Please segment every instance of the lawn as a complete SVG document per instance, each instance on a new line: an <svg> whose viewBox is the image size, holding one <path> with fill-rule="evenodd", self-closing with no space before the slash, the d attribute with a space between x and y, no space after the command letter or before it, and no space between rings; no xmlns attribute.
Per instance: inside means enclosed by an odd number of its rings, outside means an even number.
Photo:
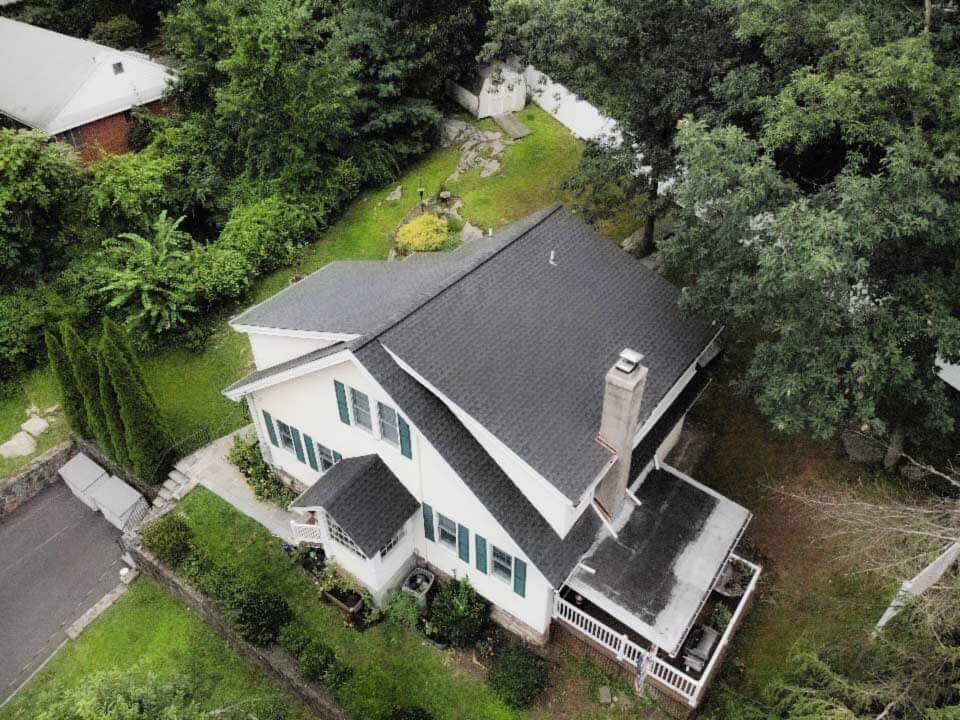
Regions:
<svg viewBox="0 0 960 720"><path fill-rule="evenodd" d="M93 624L76 640L66 645L16 699L0 710L0 720L28 720L35 716L46 692L78 686L87 680L91 672L127 668L139 664L146 669L160 673L181 673L188 678L194 699L207 711L246 701L273 700L284 702L291 711L290 720L307 720L314 717L304 705L258 672L252 664L239 656L208 626L152 580L140 577L131 587L130 591Z"/></svg>
<svg viewBox="0 0 960 720"><path fill-rule="evenodd" d="M533 133L505 149L499 173L483 179L475 168L455 181L446 182L459 161L459 148L436 148L396 180L380 190L366 192L354 201L335 224L321 233L316 242L306 248L298 264L261 278L237 310L269 297L287 285L292 277L306 275L333 261L348 259L387 259L391 234L419 200L418 188L425 188L427 198L446 188L464 199L463 217L484 229L509 223L563 197L559 183L576 168L583 145L560 124L534 105L519 114ZM245 407L225 399L220 391L252 369L252 356L246 338L227 328L227 311L201 352L172 346L144 360L146 375L173 429L180 456L247 423ZM0 438L9 437L26 417L24 410L32 401L43 407L58 402L58 390L50 372L43 368L29 375L22 391L0 402ZM0 478L11 473L29 461L30 457L0 461ZM67 435L63 425L44 436L38 453ZM385 199L399 184L404 187L401 201L390 203ZM492 121L480 121L482 129L495 129Z"/></svg>

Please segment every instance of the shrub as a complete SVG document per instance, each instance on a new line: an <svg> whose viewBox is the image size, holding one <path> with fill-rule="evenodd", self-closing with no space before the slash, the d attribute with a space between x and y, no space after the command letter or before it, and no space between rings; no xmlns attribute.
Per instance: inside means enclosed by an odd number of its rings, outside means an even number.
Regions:
<svg viewBox="0 0 960 720"><path fill-rule="evenodd" d="M430 606L430 622L436 627L437 635L458 647L464 647L474 643L481 638L486 627L490 613L490 604L472 588L467 577L444 584Z"/></svg>
<svg viewBox="0 0 960 720"><path fill-rule="evenodd" d="M41 329L44 323L43 310L43 299L41 293L33 289L23 288L7 294L0 295L0 379L13 378L35 362L40 354L43 335Z"/></svg>
<svg viewBox="0 0 960 720"><path fill-rule="evenodd" d="M121 50L127 49L136 45L141 34L141 29L138 23L125 15L119 15L96 23L93 28L88 38L90 41Z"/></svg>
<svg viewBox="0 0 960 720"><path fill-rule="evenodd" d="M263 647L267 646L276 640L283 626L292 619L293 614L287 601L278 593L254 589L251 589L241 593L235 607L235 625L242 636L251 643Z"/></svg>
<svg viewBox="0 0 960 720"><path fill-rule="evenodd" d="M492 666L488 674L488 683L507 705L520 709L528 707L533 703L546 684L546 666L544 660L524 644L513 642L503 647L496 655Z"/></svg>
<svg viewBox="0 0 960 720"><path fill-rule="evenodd" d="M400 228L397 233L396 240L397 250L402 253L439 250L447 239L448 233L448 226L446 220L430 213L424 213Z"/></svg>
<svg viewBox="0 0 960 720"><path fill-rule="evenodd" d="M326 673L336 660L334 651L327 645L317 640L311 640L302 650L299 655L299 667L301 675L308 680L315 681L324 679Z"/></svg>
<svg viewBox="0 0 960 720"><path fill-rule="evenodd" d="M717 602L713 609L711 616L711 624L714 628L723 633L732 619L732 613L728 606L722 602Z"/></svg>
<svg viewBox="0 0 960 720"><path fill-rule="evenodd" d="M352 677L354 670L336 658L326 669L323 675L322 682L329 688L335 691L339 690Z"/></svg>
<svg viewBox="0 0 960 720"><path fill-rule="evenodd" d="M259 443L255 436L245 436L237 435L234 440L234 444L229 453L228 458L246 478L258 498L271 502L285 509L297 496L295 492L283 484L274 470L265 462L259 449Z"/></svg>
<svg viewBox="0 0 960 720"><path fill-rule="evenodd" d="M196 246L192 255L191 264L194 277L193 283L199 299L207 305L211 305L222 299L236 299L249 288L254 276L254 266L239 250L214 243L206 246Z"/></svg>
<svg viewBox="0 0 960 720"><path fill-rule="evenodd" d="M433 720L433 716L425 710L419 707L413 706L402 707L396 706L383 717L383 720Z"/></svg>
<svg viewBox="0 0 960 720"><path fill-rule="evenodd" d="M385 607L386 614L390 621L400 626L414 629L417 625L421 615L421 609L416 600L409 595L403 593L397 592L391 598Z"/></svg>
<svg viewBox="0 0 960 720"><path fill-rule="evenodd" d="M232 212L222 231L218 245L235 250L244 256L258 275L290 263L296 258L297 250L312 239L318 228L314 216L304 205L286 200L274 195L264 199L237 206Z"/></svg>
<svg viewBox="0 0 960 720"><path fill-rule="evenodd" d="M292 621L283 626L278 637L278 643L293 655L299 658L312 641L312 637L308 628L302 623L298 621Z"/></svg>
<svg viewBox="0 0 960 720"><path fill-rule="evenodd" d="M193 531L181 513L170 513L148 525L143 532L143 539L147 546L163 561L174 567L181 565L193 549Z"/></svg>
<svg viewBox="0 0 960 720"><path fill-rule="evenodd" d="M156 217L167 207L182 207L179 185L182 181L177 165L172 158L149 152L105 156L91 165L90 176L88 212L91 220L103 227L108 234L132 231L139 232L148 230Z"/></svg>

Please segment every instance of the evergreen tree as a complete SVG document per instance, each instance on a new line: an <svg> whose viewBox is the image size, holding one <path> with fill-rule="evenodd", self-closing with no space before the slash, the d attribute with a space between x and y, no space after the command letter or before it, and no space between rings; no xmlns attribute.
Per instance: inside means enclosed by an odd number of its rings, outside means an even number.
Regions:
<svg viewBox="0 0 960 720"><path fill-rule="evenodd" d="M116 394L108 367L105 358L105 352L106 338L102 338L98 346L98 351L96 355L99 383L99 395L104 414L105 425L108 431L115 454L114 458L122 467L130 468L130 461L127 449L124 427Z"/></svg>
<svg viewBox="0 0 960 720"><path fill-rule="evenodd" d="M116 458L116 453L108 426L100 394L100 380L96 357L69 321L63 321L60 326L63 347L84 404L86 423L93 437L104 451L111 457Z"/></svg>
<svg viewBox="0 0 960 720"><path fill-rule="evenodd" d="M90 437L90 431L86 421L86 411L83 398L78 388L74 374L60 339L51 330L45 330L45 340L49 361L61 388L64 413L68 424L77 434L83 437Z"/></svg>
<svg viewBox="0 0 960 720"><path fill-rule="evenodd" d="M165 477L171 464L171 439L163 423L142 383L142 378L136 368L132 366L121 348L105 336L101 351L110 375L124 429L124 435L130 470L147 483L160 483Z"/></svg>
<svg viewBox="0 0 960 720"><path fill-rule="evenodd" d="M129 334L123 327L110 317L103 317L103 335L117 346L132 369L136 380L146 394L153 406L154 410L158 411L159 407L155 397L147 384L144 376L143 367L138 354L134 348Z"/></svg>

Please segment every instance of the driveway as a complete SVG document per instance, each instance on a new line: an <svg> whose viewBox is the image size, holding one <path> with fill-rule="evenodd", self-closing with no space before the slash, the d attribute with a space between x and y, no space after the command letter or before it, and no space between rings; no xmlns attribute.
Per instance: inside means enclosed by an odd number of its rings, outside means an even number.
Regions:
<svg viewBox="0 0 960 720"><path fill-rule="evenodd" d="M120 534L100 514L91 510L73 496L65 483L59 482L44 490L8 517L0 521L0 703L10 696L65 639L65 631L73 622L118 583L121 551L117 541Z"/></svg>

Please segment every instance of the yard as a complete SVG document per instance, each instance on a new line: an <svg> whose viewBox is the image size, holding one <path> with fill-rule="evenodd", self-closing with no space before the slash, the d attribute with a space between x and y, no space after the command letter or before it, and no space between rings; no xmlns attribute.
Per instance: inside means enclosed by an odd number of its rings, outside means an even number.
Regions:
<svg viewBox="0 0 960 720"><path fill-rule="evenodd" d="M46 693L77 686L86 681L92 672L127 668L137 665L160 674L179 673L188 677L192 696L208 711L242 702L275 700L285 703L290 711L290 720L307 720L314 717L305 706L260 674L254 666L239 656L208 626L149 578L140 578L131 586L130 591L82 634L79 639L66 645L21 694L0 710L0 720L30 720L42 704Z"/></svg>
<svg viewBox="0 0 960 720"><path fill-rule="evenodd" d="M583 146L564 127L533 105L519 114L534 133L505 149L499 173L482 179L478 170L472 170L451 183L446 180L458 165L459 147L436 148L395 182L382 189L363 193L334 225L322 232L315 243L306 248L297 267L284 269L260 279L240 306L226 310L204 348L197 352L173 346L145 359L145 372L177 437L179 456L247 423L245 408L224 398L219 391L251 370L252 358L246 338L227 328L226 319L242 307L262 300L286 286L292 277L308 274L337 259L387 259L390 235L418 200L417 188L425 188L427 198L446 188L464 200L463 217L482 228L497 227L522 217L561 198L560 182L575 169ZM30 373L19 392L0 402L0 438L9 437L26 418L25 408L32 403L44 408L58 402L58 390L51 374L45 368ZM43 436L38 444L37 454L67 436L62 422ZM9 475L32 458L0 460L0 477ZM402 200L393 204L385 200L398 184L403 186ZM480 129L497 129L491 120L479 121Z"/></svg>

